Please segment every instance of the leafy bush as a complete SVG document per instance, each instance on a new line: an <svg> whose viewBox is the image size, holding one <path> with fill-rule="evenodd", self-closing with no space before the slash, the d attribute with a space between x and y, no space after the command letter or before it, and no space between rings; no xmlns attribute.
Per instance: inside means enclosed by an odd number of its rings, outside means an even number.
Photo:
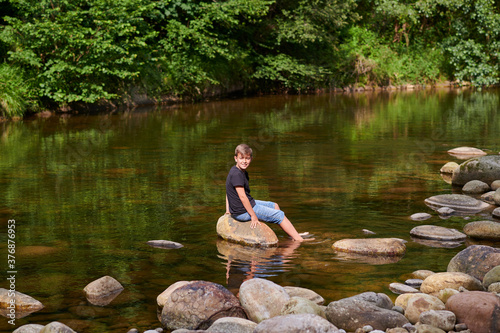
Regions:
<svg viewBox="0 0 500 333"><path fill-rule="evenodd" d="M4 116L11 117L18 116L22 116L25 112L28 101L27 102L28 87L24 81L22 73L20 69L5 64L1 64L0 67L0 113Z"/></svg>

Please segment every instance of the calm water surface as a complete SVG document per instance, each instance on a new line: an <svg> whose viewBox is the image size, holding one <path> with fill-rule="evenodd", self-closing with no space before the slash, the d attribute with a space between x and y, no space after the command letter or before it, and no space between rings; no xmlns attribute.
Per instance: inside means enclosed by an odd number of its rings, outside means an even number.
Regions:
<svg viewBox="0 0 500 333"><path fill-rule="evenodd" d="M156 316L156 296L178 280L206 280L222 284L236 294L241 283L250 277L264 277L279 284L311 288L323 296L327 303L365 291L383 292L396 299L387 286L392 282L403 282L412 271L419 269L445 271L449 260L468 244L450 248L433 247L410 239L409 230L420 224L433 224L461 230L466 223L485 216L440 218L423 203L426 197L455 191L439 174L440 167L449 161L462 162L447 154L447 150L461 146L474 146L496 155L500 150L500 91L477 92L440 90L403 93L380 94L261 97L158 109L141 109L131 112L28 119L21 122L0 124L0 264L3 280L1 287L7 288L7 227L9 218L16 220L16 289L41 301L45 306L44 310L16 320L16 328L27 323L46 324L57 319L80 332L126 332L133 327L143 330L161 326ZM264 250L238 246L219 240L215 231L216 221L225 211L225 177L233 162L234 147L243 141L254 147L254 161L249 169L253 195L260 199L277 201L299 231L310 231L316 240L296 247L279 228L274 228L281 242L278 248ZM399 260L379 261L339 256L330 247L338 239L363 237L397 237L408 241L406 255ZM85 298L83 288L90 282L106 274L116 278L126 288L109 306L93 306ZM182 249L168 250L150 247L145 242L156 239L172 240L184 244ZM411 221L408 216L418 212L430 212L434 217L424 222ZM0 331L11 332L14 328L1 316ZM365 236L363 228L375 232L376 236Z"/></svg>

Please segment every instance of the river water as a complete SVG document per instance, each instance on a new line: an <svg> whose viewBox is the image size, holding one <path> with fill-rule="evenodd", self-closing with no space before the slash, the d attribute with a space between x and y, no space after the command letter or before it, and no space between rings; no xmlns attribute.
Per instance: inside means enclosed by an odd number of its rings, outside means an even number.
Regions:
<svg viewBox="0 0 500 333"><path fill-rule="evenodd" d="M60 321L80 332L126 332L133 327L144 330L161 326L156 314L156 296L178 280L207 280L221 284L236 294L242 281L256 276L269 279L281 285L300 286L315 290L329 302L366 291L383 292L396 299L388 287L391 282L403 282L415 269L446 271L448 261L471 241L449 248L429 245L410 238L409 231L417 225L432 224L461 230L467 222L491 217L478 215L441 218L424 204L424 199L433 195L457 192L439 174L441 166L450 161L463 162L447 154L447 150L462 146L473 146L495 155L500 151L500 91L430 90L424 91L344 95L270 96L92 115L53 116L0 124L0 270L4 279L0 287L9 288L7 278L8 220L15 220L15 289L36 298L45 305L43 310L16 320L15 328L0 316L0 330L7 333L24 324ZM225 210L225 177L233 162L234 147L244 141L254 148L254 159L249 169L253 197L278 202L299 231L307 231L315 235L315 240L298 246L273 225L280 241L280 247L266 250L232 245L217 238L215 224ZM406 255L395 260L375 260L368 258L351 258L336 254L331 247L337 239L365 237L397 237L407 241ZM86 300L83 289L89 282L106 275L112 276L124 286L124 291L106 307L94 306ZM180 242L184 248L168 250L150 247L146 242L159 239ZM412 221L408 216L419 212L430 212L434 217L424 222ZM362 229L370 230L376 235L366 235Z"/></svg>

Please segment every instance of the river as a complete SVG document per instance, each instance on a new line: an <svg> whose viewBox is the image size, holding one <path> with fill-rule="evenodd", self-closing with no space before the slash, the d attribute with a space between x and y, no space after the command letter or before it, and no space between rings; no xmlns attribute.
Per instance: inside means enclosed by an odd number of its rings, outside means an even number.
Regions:
<svg viewBox="0 0 500 333"><path fill-rule="evenodd" d="M416 225L431 224L462 230L464 224L486 217L479 215L442 218L424 204L425 197L457 191L440 176L439 169L448 161L463 162L448 154L447 150L462 146L476 147L496 155L500 150L500 90L479 91L442 89L405 92L292 96L266 96L119 112L29 118L18 122L0 123L0 239L2 276L7 276L8 220L15 220L15 251L16 290L38 299L46 306L40 311L16 320L16 327L29 323L45 324L58 320L80 332L126 332L133 327L144 330L161 326L156 314L156 297L171 284L180 280L207 280L221 284L236 294L243 280L253 277L262 277L283 285L299 286L313 289L326 299L326 303L366 291L383 292L396 299L388 287L391 282L403 282L415 269L445 271L449 260L471 241L449 248L429 246L411 238L409 232ZM235 145L245 142L254 148L254 160L248 170L254 198L277 201L299 231L309 231L316 239L298 246L273 225L280 241L279 248L264 250L232 245L218 239L214 226L225 210L225 178L232 164ZM397 237L407 241L406 256L392 261L375 261L338 255L330 248L337 239L364 237ZM105 275L114 276L126 289L106 307L93 306L86 299L82 289L90 282ZM168 250L150 247L145 242L159 239L182 243L184 248ZM419 212L431 213L434 217L424 222L412 221L408 216ZM0 320L0 332L11 332L14 328L5 318ZM363 229L371 231L376 235L366 235ZM0 287L9 288L6 279Z"/></svg>

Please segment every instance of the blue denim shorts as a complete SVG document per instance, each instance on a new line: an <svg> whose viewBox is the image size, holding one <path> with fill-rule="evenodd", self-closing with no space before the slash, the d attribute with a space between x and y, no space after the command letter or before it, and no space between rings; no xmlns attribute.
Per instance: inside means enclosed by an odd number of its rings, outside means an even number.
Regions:
<svg viewBox="0 0 500 333"><path fill-rule="evenodd" d="M285 216L284 212L280 210L275 209L275 203L270 201L255 200L255 205L253 208L254 211L259 220L270 223L275 223L279 225L283 220ZM239 215L232 215L233 218L239 221L245 222L251 220L251 216L247 212Z"/></svg>

